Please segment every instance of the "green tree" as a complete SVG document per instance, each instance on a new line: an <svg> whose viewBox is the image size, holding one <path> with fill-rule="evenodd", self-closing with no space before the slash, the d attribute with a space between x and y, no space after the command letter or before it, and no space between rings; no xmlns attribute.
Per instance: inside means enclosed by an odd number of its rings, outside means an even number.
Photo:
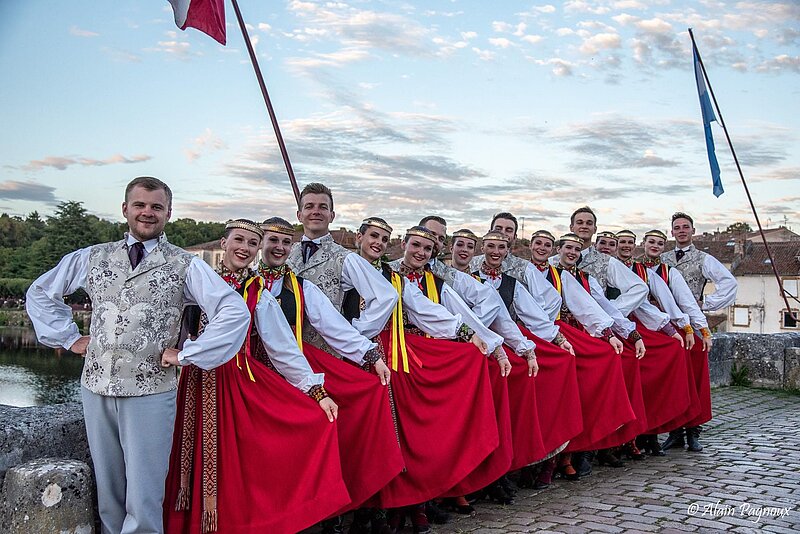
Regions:
<svg viewBox="0 0 800 534"><path fill-rule="evenodd" d="M752 228L748 223L744 222L737 222L730 225L726 228L726 232L733 233L743 233L752 232Z"/></svg>

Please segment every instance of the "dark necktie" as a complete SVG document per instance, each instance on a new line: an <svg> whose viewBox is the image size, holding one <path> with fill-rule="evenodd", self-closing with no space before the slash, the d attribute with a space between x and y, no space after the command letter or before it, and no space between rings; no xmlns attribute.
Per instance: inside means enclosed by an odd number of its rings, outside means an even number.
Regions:
<svg viewBox="0 0 800 534"><path fill-rule="evenodd" d="M302 242L303 253L304 263L307 263L312 256L316 253L319 248L318 244L310 240Z"/></svg>
<svg viewBox="0 0 800 534"><path fill-rule="evenodd" d="M137 241L131 246L129 246L128 254L132 269L136 269L136 268L143 258L145 249L143 243Z"/></svg>
<svg viewBox="0 0 800 534"><path fill-rule="evenodd" d="M576 268L579 266L583 259L583 254L579 255L574 266Z"/></svg>
<svg viewBox="0 0 800 534"><path fill-rule="evenodd" d="M685 256L686 252L684 250L680 250L680 249L676 251L676 260L679 261Z"/></svg>

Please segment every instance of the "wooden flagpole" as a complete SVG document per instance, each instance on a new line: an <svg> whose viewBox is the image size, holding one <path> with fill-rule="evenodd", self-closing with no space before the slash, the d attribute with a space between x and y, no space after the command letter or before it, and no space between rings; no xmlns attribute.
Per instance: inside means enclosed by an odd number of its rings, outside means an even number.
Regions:
<svg viewBox="0 0 800 534"><path fill-rule="evenodd" d="M289 157L271 101L260 68L238 5L237 0L231 0L249 55L253 67L259 84L278 143L298 208L300 208L300 193Z"/></svg>

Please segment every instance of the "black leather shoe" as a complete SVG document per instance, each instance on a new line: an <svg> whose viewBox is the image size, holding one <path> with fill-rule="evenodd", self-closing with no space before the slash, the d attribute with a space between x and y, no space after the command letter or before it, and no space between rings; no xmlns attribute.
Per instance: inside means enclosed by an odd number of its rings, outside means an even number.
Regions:
<svg viewBox="0 0 800 534"><path fill-rule="evenodd" d="M585 452L572 453L572 466L575 470L578 478L582 478L591 475L592 471L592 468L590 460L590 453Z"/></svg>
<svg viewBox="0 0 800 534"><path fill-rule="evenodd" d="M321 523L322 527L321 534L343 534L344 530L344 520L343 516L338 516L333 518L325 520Z"/></svg>
<svg viewBox="0 0 800 534"><path fill-rule="evenodd" d="M682 448L685 446L684 429L682 428L670 432L668 437L661 445L662 450L668 450L671 448Z"/></svg>
<svg viewBox="0 0 800 534"><path fill-rule="evenodd" d="M624 466L624 463L613 453L611 449L603 449L599 451L598 450L597 459L599 466L607 465L614 468L620 468Z"/></svg>
<svg viewBox="0 0 800 534"><path fill-rule="evenodd" d="M514 483L508 476L505 475L499 479L498 482L501 486L508 494L512 496L512 497L516 495L518 488Z"/></svg>
<svg viewBox="0 0 800 534"><path fill-rule="evenodd" d="M449 514L440 508L437 503L433 501L428 501L425 506L425 514L430 522L437 524L446 524L450 518Z"/></svg>
<svg viewBox="0 0 800 534"><path fill-rule="evenodd" d="M699 441L699 437L701 429L699 426L697 427L686 428L686 433L688 445L688 451L693 452L699 452L703 450L703 447Z"/></svg>
<svg viewBox="0 0 800 534"><path fill-rule="evenodd" d="M355 511L352 523L348 531L348 534L371 534L370 522L372 513L372 510L368 508L360 508Z"/></svg>
<svg viewBox="0 0 800 534"><path fill-rule="evenodd" d="M519 476L517 483L518 488L533 488L535 481L537 473L537 469L539 466L535 467L531 466L527 466L520 469Z"/></svg>
<svg viewBox="0 0 800 534"><path fill-rule="evenodd" d="M508 505L513 503L513 496L508 493L497 481L487 488L488 492L489 498L499 504Z"/></svg>
<svg viewBox="0 0 800 534"><path fill-rule="evenodd" d="M661 457L666 456L666 453L662 449L659 443L657 434L646 435L647 438L644 450L652 456Z"/></svg>

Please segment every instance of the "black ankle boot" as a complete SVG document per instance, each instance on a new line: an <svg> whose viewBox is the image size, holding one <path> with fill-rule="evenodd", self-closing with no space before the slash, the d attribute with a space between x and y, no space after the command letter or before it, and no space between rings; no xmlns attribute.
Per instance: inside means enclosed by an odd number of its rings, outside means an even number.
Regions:
<svg viewBox="0 0 800 534"><path fill-rule="evenodd" d="M527 466L520 469L517 485L520 488L533 488L534 486L537 474L540 467L539 465L535 466Z"/></svg>
<svg viewBox="0 0 800 534"><path fill-rule="evenodd" d="M612 449L603 449L599 451L598 450L597 459L600 466L607 465L611 467L618 468L623 467L624 463L613 453Z"/></svg>
<svg viewBox="0 0 800 534"><path fill-rule="evenodd" d="M425 513L429 521L436 524L445 524L450 520L450 515L439 507L439 505L434 501L428 501L425 506Z"/></svg>
<svg viewBox="0 0 800 534"><path fill-rule="evenodd" d="M699 437L701 429L698 425L697 427L686 428L686 433L688 444L688 451L693 452L699 452L703 450L703 447L699 441Z"/></svg>
<svg viewBox="0 0 800 534"><path fill-rule="evenodd" d="M343 534L344 530L344 520L343 516L339 516L325 520L321 523L322 527L322 534Z"/></svg>
<svg viewBox="0 0 800 534"><path fill-rule="evenodd" d="M646 436L647 440L646 441L645 450L652 456L656 456L658 457L666 455L658 441L658 436L654 434Z"/></svg>
<svg viewBox="0 0 800 534"><path fill-rule="evenodd" d="M372 510L368 508L362 508L355 510L353 520L347 534L371 534L370 522L371 520Z"/></svg>
<svg viewBox="0 0 800 534"><path fill-rule="evenodd" d="M685 439L684 437L685 433L683 428L670 432L668 437L665 442L660 445L663 450L668 450L671 448L683 448L685 445Z"/></svg>
<svg viewBox="0 0 800 534"><path fill-rule="evenodd" d="M582 478L591 475L592 471L591 460L591 453L587 452L578 452L572 454L571 464L576 472L578 478Z"/></svg>
<svg viewBox="0 0 800 534"><path fill-rule="evenodd" d="M512 496L512 497L516 495L518 488L510 478L506 475L505 475L499 479L498 482L501 486L508 494Z"/></svg>
<svg viewBox="0 0 800 534"><path fill-rule="evenodd" d="M499 482L496 482L487 487L488 493L489 498L499 504L508 505L513 503L513 496L507 492Z"/></svg>

